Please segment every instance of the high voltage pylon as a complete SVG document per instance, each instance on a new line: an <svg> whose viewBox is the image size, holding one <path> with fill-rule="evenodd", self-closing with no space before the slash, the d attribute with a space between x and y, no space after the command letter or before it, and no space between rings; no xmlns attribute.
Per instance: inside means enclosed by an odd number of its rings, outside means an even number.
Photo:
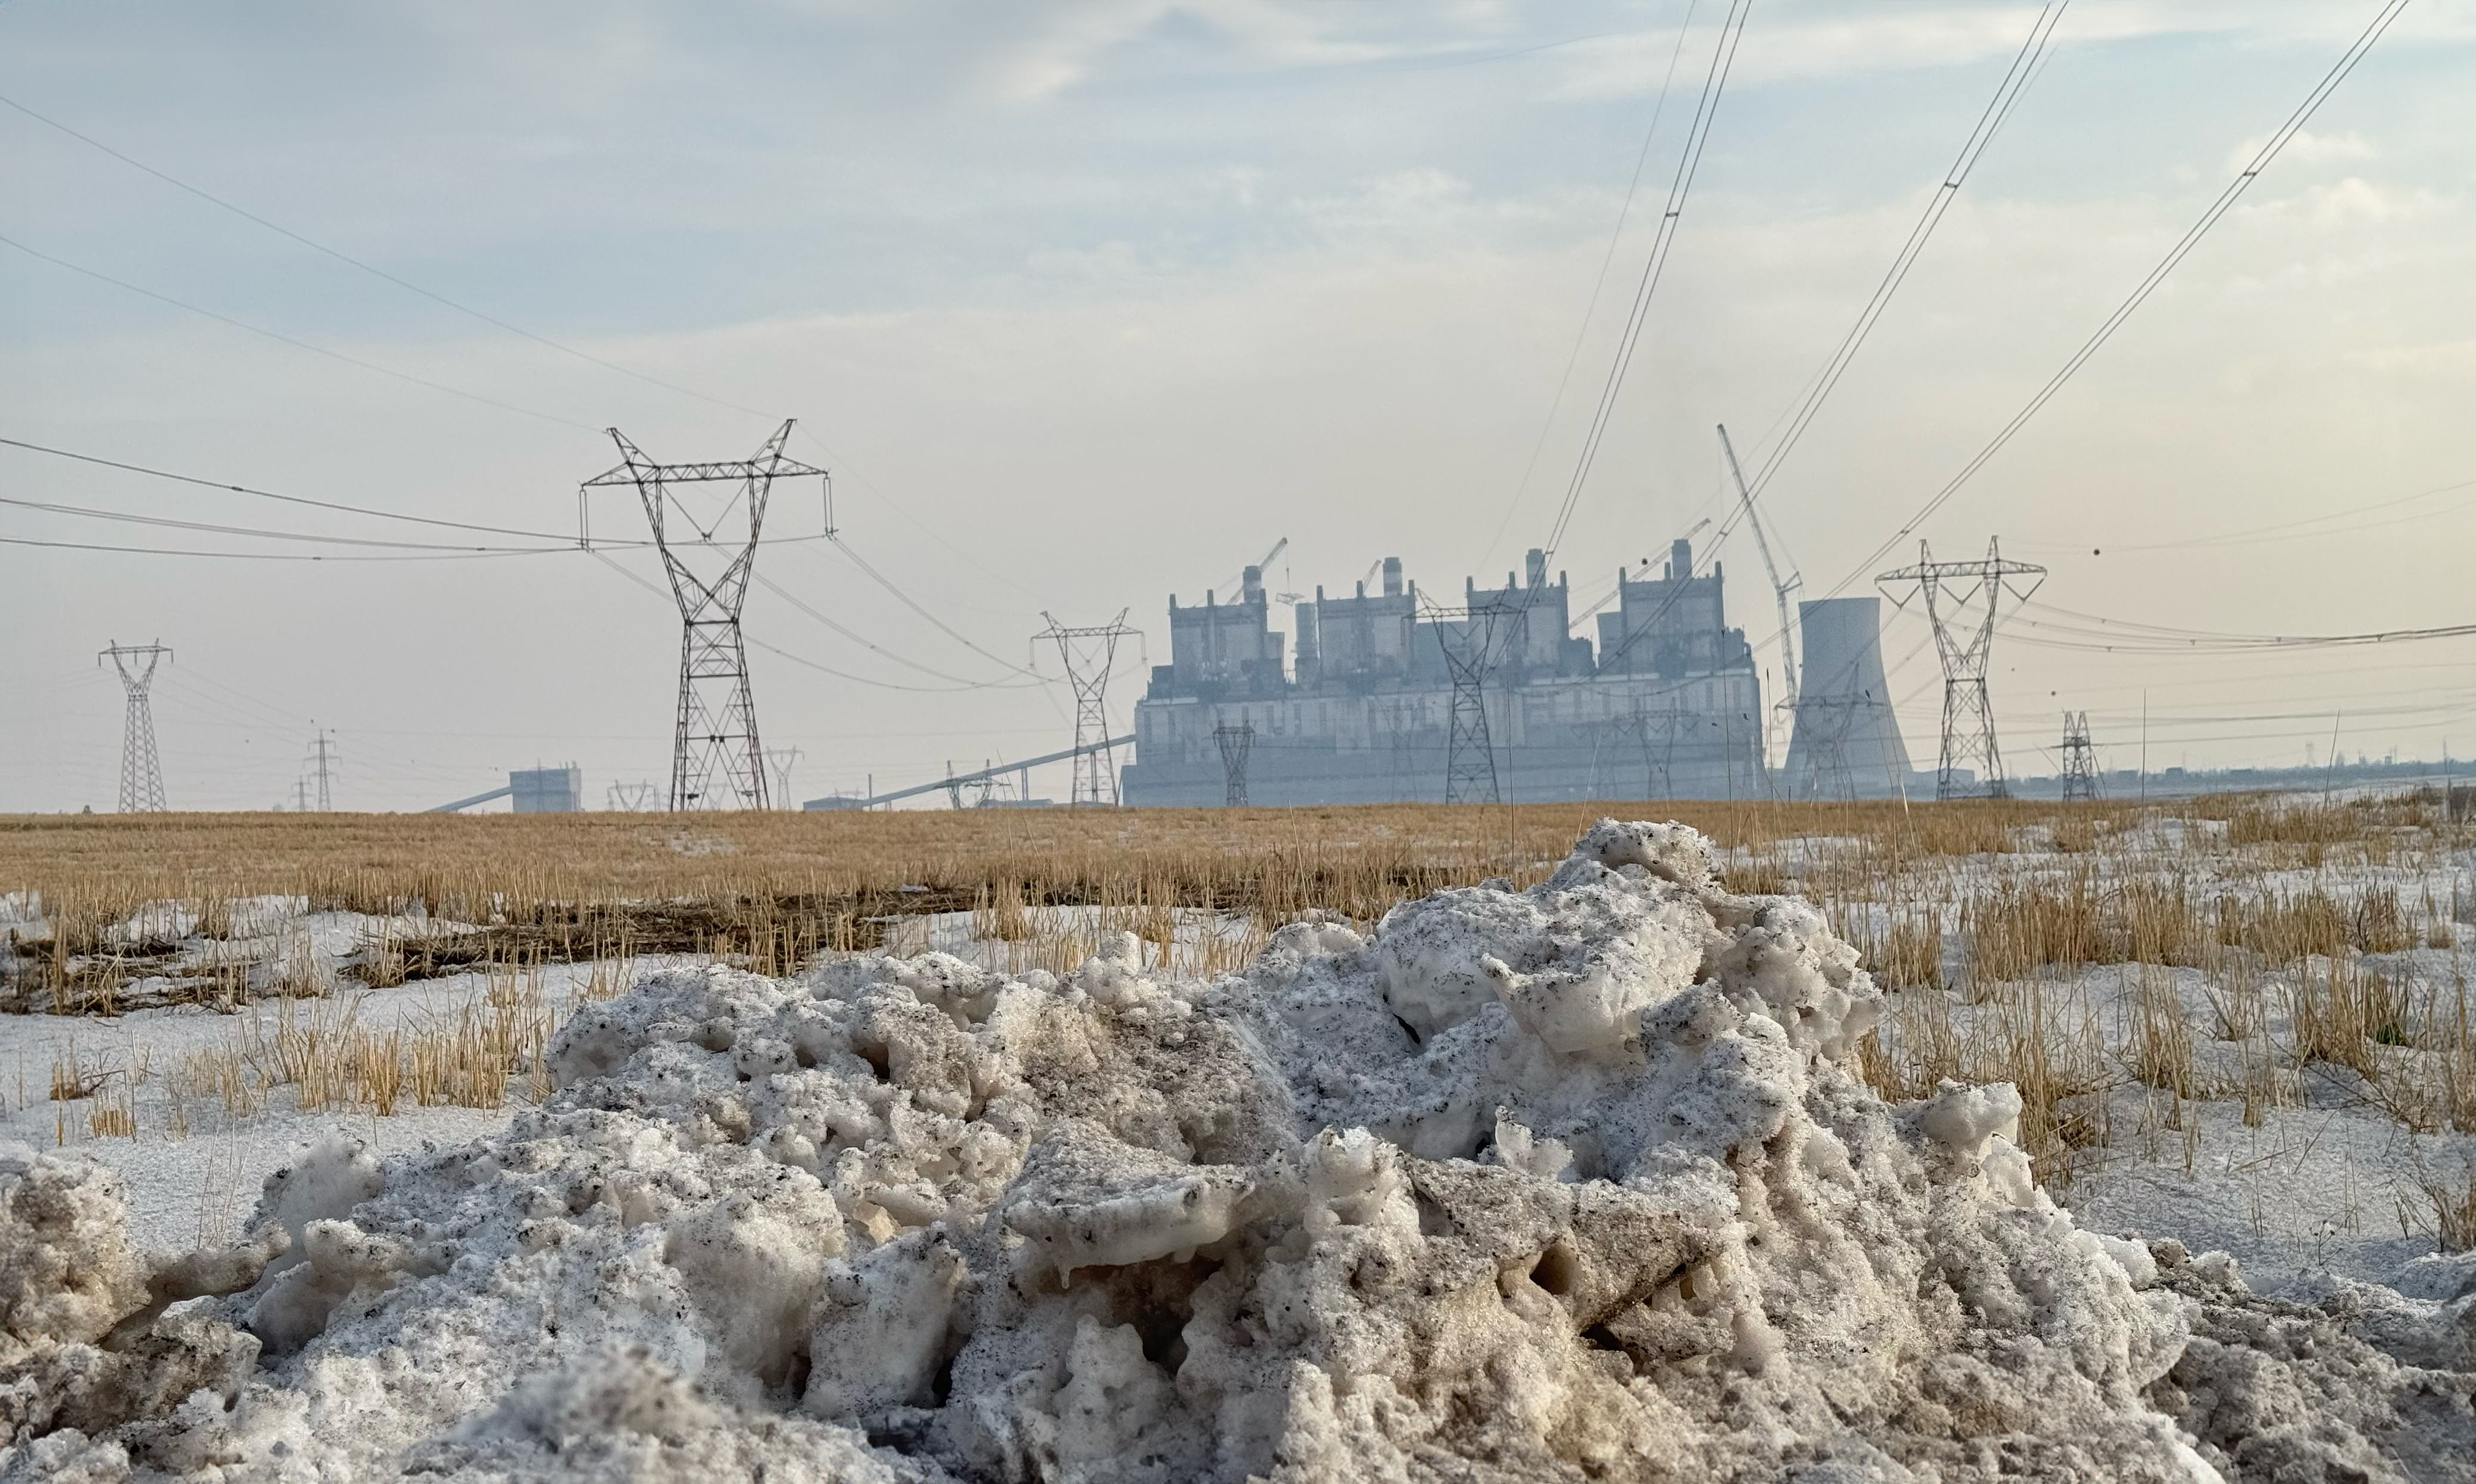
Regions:
<svg viewBox="0 0 2476 1484"><path fill-rule="evenodd" d="M333 811L331 764L336 757L327 730L321 728L316 734L311 753L304 763L314 767L317 810L321 812ZM305 790L304 806L307 806Z"/></svg>
<svg viewBox="0 0 2476 1484"><path fill-rule="evenodd" d="M1106 626L1069 628L1045 611L1051 627L1033 637L1035 645L1041 638L1054 641L1076 701L1074 770L1070 804L1116 805L1120 801L1113 751L1106 745L1110 736L1105 696L1118 643L1123 637L1139 632L1126 625L1124 610Z"/></svg>
<svg viewBox="0 0 2476 1484"><path fill-rule="evenodd" d="M115 639L98 657L111 659L125 688L126 705L118 795L119 812L161 812L168 809L152 719L149 687L158 663L174 653L158 641L146 646L120 646Z"/></svg>
<svg viewBox="0 0 2476 1484"><path fill-rule="evenodd" d="M632 782L614 782L607 786L606 795L608 807L615 811L648 811L654 808L659 798L656 786L650 781Z"/></svg>
<svg viewBox="0 0 2476 1484"><path fill-rule="evenodd" d="M1856 798L1855 773L1847 754L1847 744L1860 717L1887 708L1873 696L1808 696L1799 699L1797 723L1808 756L1807 799L1847 802Z"/></svg>
<svg viewBox="0 0 2476 1484"><path fill-rule="evenodd" d="M1671 695L1669 705L1662 710L1651 710L1638 701L1629 712L1614 719L1613 728L1619 737L1632 736L1639 744L1644 769L1644 800L1658 800L1672 797L1672 763L1677 735L1683 729L1683 716Z"/></svg>
<svg viewBox="0 0 2476 1484"><path fill-rule="evenodd" d="M1914 583L1922 595L1944 673L1942 740L1938 780L1938 800L1962 796L1955 775L1964 764L1977 763L1985 796L2005 797L2009 793L1997 744L1987 670L2001 597L2007 592L2024 603L2046 575L2044 567L2000 558L1998 541L1993 538L1983 560L1937 562L1922 539L1919 564L1877 576L1877 584ZM2010 581L2020 576L2038 579L2023 589ZM1904 595L1894 599L1896 606L1905 606Z"/></svg>
<svg viewBox="0 0 2476 1484"><path fill-rule="evenodd" d="M1498 620L1506 610L1495 605L1448 608L1422 598L1421 604L1437 635L1451 683L1448 732L1446 804L1499 803L1501 795L1484 700L1483 678L1496 656L1495 641Z"/></svg>
<svg viewBox="0 0 2476 1484"><path fill-rule="evenodd" d="M825 476L825 471L784 457L782 449L794 423L786 421L750 459L677 464L656 464L615 429L607 430L623 456L622 465L584 482L584 487L633 486L638 492L682 619L683 631L670 808L769 807L768 768L757 729L741 622L772 482L779 477ZM686 504L674 487L707 484L735 485L722 500ZM666 521L674 513L695 532L693 538L676 538Z"/></svg>
<svg viewBox="0 0 2476 1484"><path fill-rule="evenodd" d="M1225 767L1226 784L1225 806L1239 807L1248 805L1247 773L1254 731L1250 722L1233 726L1226 723L1216 726L1213 735Z"/></svg>
<svg viewBox="0 0 2476 1484"><path fill-rule="evenodd" d="M781 805L786 808L793 807L790 781L791 771L805 754L797 746L792 748L768 750L766 755L779 790Z"/></svg>
<svg viewBox="0 0 2476 1484"><path fill-rule="evenodd" d="M2061 748L2062 767L2062 796L2065 801L2094 801L2102 797L2102 789L2085 711L2066 711L2064 715L2064 730Z"/></svg>

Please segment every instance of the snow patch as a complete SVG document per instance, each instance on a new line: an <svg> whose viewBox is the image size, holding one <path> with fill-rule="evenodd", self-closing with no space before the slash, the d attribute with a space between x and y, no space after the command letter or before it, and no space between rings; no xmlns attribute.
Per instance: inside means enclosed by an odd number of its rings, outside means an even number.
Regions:
<svg viewBox="0 0 2476 1484"><path fill-rule="evenodd" d="M1702 838L1680 826L1600 822L1539 887L1449 890L1396 907L1369 939L1324 923L1285 927L1247 972L1207 984L1162 979L1123 936L1072 975L1010 977L942 954L845 959L783 981L715 967L663 973L576 1017L550 1047L556 1096L469 1147L385 1159L333 1143L268 1181L246 1249L180 1271L231 1296L155 1312L161 1263L129 1253L109 1174L42 1158L0 1169L0 1397L48 1398L95 1352L135 1376L116 1410L13 1405L0 1477L1033 1480L1867 1478L2468 1477L2470 1376L2436 1363L2445 1300L2398 1297L2300 1315L2248 1295L2236 1263L2083 1229L2034 1182L2013 1088L1947 1086L1920 1104L1886 1105L1850 1066L1880 999L1855 955L1803 902L1724 892ZM2380 1311L2412 1361L2382 1348L2353 1317ZM145 1324L154 1360L110 1347Z"/></svg>

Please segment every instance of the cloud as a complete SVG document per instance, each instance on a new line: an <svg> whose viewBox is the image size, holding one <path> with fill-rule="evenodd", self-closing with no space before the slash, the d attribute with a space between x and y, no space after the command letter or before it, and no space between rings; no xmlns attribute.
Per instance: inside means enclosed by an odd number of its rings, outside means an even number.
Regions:
<svg viewBox="0 0 2476 1484"><path fill-rule="evenodd" d="M1104 74L1117 54L1149 51L1155 62L1173 59L1191 68L1314 68L1364 63L1403 54L1403 46L1349 36L1355 17L1349 8L1279 4L1276 0L1077 0L1074 3L1037 8L1041 23L984 60L981 71L993 95L1013 102L1044 102Z"/></svg>
<svg viewBox="0 0 2476 1484"><path fill-rule="evenodd" d="M2290 138L2279 154L2278 161L2304 163L2363 161L2378 158L2378 151L2361 132L2352 131L2337 135L2318 135L2304 129ZM2256 135L2236 145L2225 157L2224 167L2231 175L2249 167L2269 140L2270 135Z"/></svg>

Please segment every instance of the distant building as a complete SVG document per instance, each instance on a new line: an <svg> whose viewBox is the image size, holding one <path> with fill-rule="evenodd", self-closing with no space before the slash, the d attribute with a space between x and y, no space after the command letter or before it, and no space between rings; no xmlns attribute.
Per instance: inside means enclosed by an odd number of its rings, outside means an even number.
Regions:
<svg viewBox="0 0 2476 1484"><path fill-rule="evenodd" d="M1280 694L1286 687L1282 634L1272 631L1259 567L1246 567L1238 602L1223 606L1208 590L1202 606L1180 606L1175 594L1170 601L1173 662L1170 667L1176 685L1191 694L1217 698Z"/></svg>
<svg viewBox="0 0 2476 1484"><path fill-rule="evenodd" d="M512 810L517 813L572 812L582 809L582 779L580 766L571 764L565 767L511 771L508 777Z"/></svg>
<svg viewBox="0 0 2476 1484"><path fill-rule="evenodd" d="M1570 585L1564 573L1548 582L1544 553L1534 549L1499 589L1466 581L1459 606L1475 617L1439 621L1421 614L1418 590L1396 557L1383 561L1380 588L1294 604L1295 663L1287 669L1258 572L1250 568L1237 603L1171 604L1172 662L1157 666L1135 713L1136 757L1120 775L1127 804L1211 804L1225 802L1226 778L1216 730L1248 726L1247 796L1253 805L1442 801L1452 692L1446 646L1464 653L1472 622L1492 630L1491 663L1481 684L1502 796L1511 801L1769 797L1760 679L1743 630L1726 628L1721 572L1694 576L1691 545L1678 540L1662 579L1620 581L1614 611L1597 615L1597 642L1572 636Z"/></svg>

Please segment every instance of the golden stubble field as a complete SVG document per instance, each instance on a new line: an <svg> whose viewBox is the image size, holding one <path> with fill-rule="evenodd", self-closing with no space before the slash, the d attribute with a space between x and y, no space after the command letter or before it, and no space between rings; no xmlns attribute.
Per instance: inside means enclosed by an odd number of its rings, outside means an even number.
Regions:
<svg viewBox="0 0 2476 1484"><path fill-rule="evenodd" d="M1864 1066L1887 1095L1920 1097L1944 1077L2019 1085L2025 1139L2048 1178L2070 1179L2076 1150L2117 1143L2126 1089L2139 1090L2144 1132L2192 1159L2188 1103L2240 1099L2248 1122L2307 1099L2316 1078L2341 1077L2370 1110L2412 1131L2476 1131L2476 1051L2462 955L2466 812L2431 789L2363 798L2226 796L2142 803L1629 803L1477 807L433 816L269 814L0 818L0 887L13 908L0 1008L108 1015L151 1002L333 994L339 978L271 963L185 981L164 969L202 940L237 938L242 916L352 911L384 926L338 969L346 989L464 971L514 982L546 963L707 953L780 974L831 952L923 950L933 914L970 914L971 937L1003 949L1000 967L1070 969L1105 930L1135 930L1174 972L1211 975L1239 967L1275 927L1314 911L1370 926L1399 901L1445 886L1539 879L1601 814L1689 822L1721 846L1732 889L1800 894L1815 903L1893 994Z"/></svg>

